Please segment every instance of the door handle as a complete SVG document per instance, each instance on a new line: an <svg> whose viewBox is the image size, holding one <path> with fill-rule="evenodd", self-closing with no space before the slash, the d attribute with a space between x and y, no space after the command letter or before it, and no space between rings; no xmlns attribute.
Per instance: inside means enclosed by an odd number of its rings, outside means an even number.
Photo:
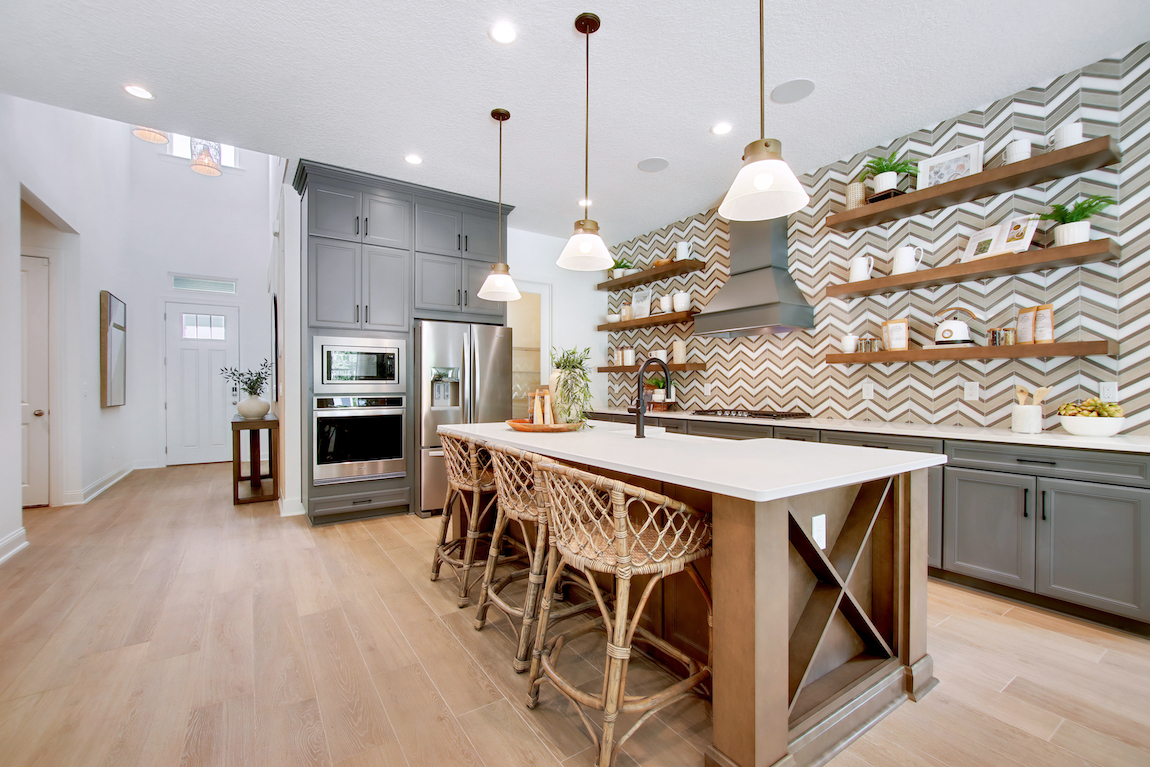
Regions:
<svg viewBox="0 0 1150 767"><path fill-rule="evenodd" d="M1023 517L1026 518L1028 517L1028 499L1029 489L1024 487L1024 489Z"/></svg>
<svg viewBox="0 0 1150 767"><path fill-rule="evenodd" d="M369 232L369 219L366 215L364 218L364 236L367 237Z"/></svg>
<svg viewBox="0 0 1150 767"><path fill-rule="evenodd" d="M461 292L458 288L457 291L457 306L461 305L461 300L460 295L461 297Z"/></svg>
<svg viewBox="0 0 1150 767"><path fill-rule="evenodd" d="M1020 458L1016 458L1016 462L1020 463L1029 464L1043 465L1048 466L1057 466L1055 461L1040 460Z"/></svg>
<svg viewBox="0 0 1150 767"><path fill-rule="evenodd" d="M428 457L444 457L444 450L432 450L428 452Z"/></svg>
<svg viewBox="0 0 1150 767"><path fill-rule="evenodd" d="M359 305L356 305L355 310L355 322L359 323Z"/></svg>
<svg viewBox="0 0 1150 767"><path fill-rule="evenodd" d="M36 409L33 413L34 416L39 417L43 416L44 415L44 411L40 409Z"/></svg>
<svg viewBox="0 0 1150 767"><path fill-rule="evenodd" d="M457 250L461 250L462 249L461 240L461 235L457 234Z"/></svg>
<svg viewBox="0 0 1150 767"><path fill-rule="evenodd" d="M467 291L464 291L463 295L464 299L463 303L465 307L466 306L468 305L468 300Z"/></svg>
<svg viewBox="0 0 1150 767"><path fill-rule="evenodd" d="M1046 504L1046 490L1041 491L1041 517L1042 521L1047 521Z"/></svg>
<svg viewBox="0 0 1150 767"><path fill-rule="evenodd" d="M369 309L370 309L369 305L364 304L364 324L370 324L370 314ZM366 226L365 228L365 236L366 234Z"/></svg>
<svg viewBox="0 0 1150 767"><path fill-rule="evenodd" d="M364 499L352 501L350 505L359 505L372 503L374 499ZM366 228L365 231L366 234Z"/></svg>
<svg viewBox="0 0 1150 767"><path fill-rule="evenodd" d="M359 236L359 216L355 216L355 234Z"/></svg>
<svg viewBox="0 0 1150 767"><path fill-rule="evenodd" d="M468 249L468 237L464 235L464 250L467 251Z"/></svg>

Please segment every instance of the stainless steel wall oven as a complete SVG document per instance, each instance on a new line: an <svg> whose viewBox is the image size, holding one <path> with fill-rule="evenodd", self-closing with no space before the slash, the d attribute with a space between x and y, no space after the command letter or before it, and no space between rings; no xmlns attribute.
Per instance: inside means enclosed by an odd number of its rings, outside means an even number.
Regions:
<svg viewBox="0 0 1150 767"><path fill-rule="evenodd" d="M366 480L406 477L406 410L404 396L349 396L345 397L316 397L314 410L313 483L317 485Z"/></svg>

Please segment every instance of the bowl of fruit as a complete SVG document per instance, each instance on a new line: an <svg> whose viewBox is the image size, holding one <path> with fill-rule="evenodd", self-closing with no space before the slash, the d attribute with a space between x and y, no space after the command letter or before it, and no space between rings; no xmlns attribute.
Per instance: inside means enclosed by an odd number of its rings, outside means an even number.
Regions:
<svg viewBox="0 0 1150 767"><path fill-rule="evenodd" d="M1104 402L1097 398L1091 398L1084 401L1064 404L1057 409L1063 428L1069 433L1077 436L1096 437L1107 437L1116 435L1122 430L1125 420L1121 404Z"/></svg>

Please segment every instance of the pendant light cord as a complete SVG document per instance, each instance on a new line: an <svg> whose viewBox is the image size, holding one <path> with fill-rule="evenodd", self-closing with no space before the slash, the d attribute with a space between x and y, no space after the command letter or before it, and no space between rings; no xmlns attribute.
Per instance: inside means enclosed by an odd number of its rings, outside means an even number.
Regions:
<svg viewBox="0 0 1150 767"><path fill-rule="evenodd" d="M502 261L502 204L501 200L502 180L502 130L503 120L499 120L499 127L498 173L498 217L497 221L498 237L497 261Z"/></svg>
<svg viewBox="0 0 1150 767"><path fill-rule="evenodd" d="M764 5L763 0L759 0L759 20L760 44L760 139L765 141L765 56Z"/></svg>
<svg viewBox="0 0 1150 767"><path fill-rule="evenodd" d="M590 31L585 31L586 51L586 78L585 101L585 187L584 202L589 202L588 182L589 170L589 47ZM587 218L587 206L584 206L584 218Z"/></svg>

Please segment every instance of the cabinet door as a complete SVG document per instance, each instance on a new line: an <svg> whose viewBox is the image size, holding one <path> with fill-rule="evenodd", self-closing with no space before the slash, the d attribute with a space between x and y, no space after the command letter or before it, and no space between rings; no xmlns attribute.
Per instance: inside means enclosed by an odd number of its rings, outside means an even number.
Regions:
<svg viewBox="0 0 1150 767"><path fill-rule="evenodd" d="M309 185L308 198L309 234L343 240L360 241L360 192L318 182Z"/></svg>
<svg viewBox="0 0 1150 767"><path fill-rule="evenodd" d="M944 475L943 466L935 466L927 468L928 480L928 548L927 563L929 567L943 568L943 495Z"/></svg>
<svg viewBox="0 0 1150 767"><path fill-rule="evenodd" d="M687 423L687 433L693 435L739 440L769 438L773 436L773 429L770 425L748 424L742 424L723 422L712 422L692 420Z"/></svg>
<svg viewBox="0 0 1150 767"><path fill-rule="evenodd" d="M415 255L415 308L444 311L462 311L461 265L461 259L417 253Z"/></svg>
<svg viewBox="0 0 1150 767"><path fill-rule="evenodd" d="M415 249L421 252L434 254L460 256L462 249L462 214L460 210L416 202L416 240Z"/></svg>
<svg viewBox="0 0 1150 767"><path fill-rule="evenodd" d="M365 245L363 249L362 276L363 328L408 331L409 323L408 299L410 280L410 251L406 250L378 248Z"/></svg>
<svg viewBox="0 0 1150 767"><path fill-rule="evenodd" d="M1039 478L1038 482L1039 500L1037 547L1037 593L1150 622L1150 490L1139 489L1076 481Z"/></svg>
<svg viewBox="0 0 1150 767"><path fill-rule="evenodd" d="M311 237L309 241L308 273L309 277L309 325L313 327L356 328L361 326L359 299L360 245Z"/></svg>
<svg viewBox="0 0 1150 767"><path fill-rule="evenodd" d="M485 213L466 211L463 214L463 231L464 239L463 256L467 258L489 262L499 261L499 226L494 213Z"/></svg>
<svg viewBox="0 0 1150 767"><path fill-rule="evenodd" d="M505 303L485 300L478 298L478 293L487 277L491 272L490 262L477 262L466 258L462 260L464 275L463 311L467 313L489 315L503 317L505 310Z"/></svg>
<svg viewBox="0 0 1150 767"><path fill-rule="evenodd" d="M363 243L394 248L407 249L411 247L413 222L412 209L412 198L398 195L393 196L378 192L363 194Z"/></svg>
<svg viewBox="0 0 1150 767"><path fill-rule="evenodd" d="M1035 591L1035 530L1036 480L1029 476L945 467L944 472L944 520L943 565L946 570L1028 591Z"/></svg>

